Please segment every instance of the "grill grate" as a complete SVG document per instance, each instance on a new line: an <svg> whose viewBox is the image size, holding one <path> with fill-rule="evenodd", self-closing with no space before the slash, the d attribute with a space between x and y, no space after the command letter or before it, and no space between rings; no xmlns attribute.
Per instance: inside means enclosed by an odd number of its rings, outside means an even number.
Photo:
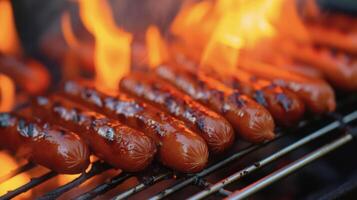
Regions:
<svg viewBox="0 0 357 200"><path fill-rule="evenodd" d="M305 136L289 145L279 149L274 153L230 175L215 183L208 182L205 178L209 175L250 154L268 146L287 135L280 133L275 140L259 145L250 145L225 157L221 160L215 161L204 170L199 173L186 175L177 174L167 169L161 168L153 175L129 173L121 173L113 177L109 180L98 185L89 191L79 195L73 199L81 200L92 199L107 192L132 177L141 177L141 182L134 187L117 195L112 199L122 199L130 197L165 180L174 180L173 184L164 188L159 192L149 198L153 200L163 199L189 186L194 185L201 190L190 199L201 199L210 195L215 194L233 199L240 199L246 197L275 182L287 175L297 170L348 142L351 141L357 130L353 125L353 121L357 119L357 111L355 107L357 100L356 94L338 102L338 112L322 118L303 121L295 128L294 132L298 132L306 127L313 126L317 123L319 126ZM241 189L234 191L226 190L226 186L266 166L309 143L331 134L337 130L342 130L344 134L325 143L315 150L283 167L252 183ZM74 180L44 195L39 199L54 199L87 181L94 176L98 175L110 169L108 165L100 161L93 162L91 169ZM26 184L0 197L0 199L10 199L39 185L56 176L56 172L49 172L39 177L34 178ZM4 180L9 179L34 167L34 164L29 163L11 172L7 175L0 178L0 180ZM330 123L326 124L330 118L334 119Z"/></svg>

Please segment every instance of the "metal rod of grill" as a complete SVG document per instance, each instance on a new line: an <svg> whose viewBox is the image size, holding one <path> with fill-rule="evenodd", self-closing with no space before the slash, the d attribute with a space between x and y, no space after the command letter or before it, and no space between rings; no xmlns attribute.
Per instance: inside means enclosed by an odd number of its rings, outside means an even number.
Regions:
<svg viewBox="0 0 357 200"><path fill-rule="evenodd" d="M292 151L320 137L337 128L341 125L341 121L335 121L305 137L294 143L269 156L268 157L245 168L222 180L202 191L189 198L193 200L201 199L217 191L229 184L235 181L266 165L270 163ZM348 123L356 119L357 119L357 111L354 111L343 118L344 123Z"/></svg>
<svg viewBox="0 0 357 200"><path fill-rule="evenodd" d="M161 174L157 176L152 177L150 181L146 181L141 183L130 189L120 194L113 198L113 200L119 200L124 199L134 194L143 190L151 185L167 178L168 178L173 175L172 172L168 172Z"/></svg>
<svg viewBox="0 0 357 200"><path fill-rule="evenodd" d="M161 199L193 183L198 179L211 173L229 163L251 152L252 152L260 147L259 145L253 145L233 155L214 165L191 177L187 178L183 178L183 179L179 181L179 183L173 186L162 191L149 199L152 200L156 200Z"/></svg>
<svg viewBox="0 0 357 200"><path fill-rule="evenodd" d="M1 177L0 178L0 183L1 183L12 178L17 175L21 173L29 170L35 167L37 165L33 164L35 163L29 162L25 164L16 169Z"/></svg>
<svg viewBox="0 0 357 200"><path fill-rule="evenodd" d="M182 178L178 183L168 188L167 188L160 192L150 198L150 200L157 200L162 199L170 195L191 184L195 183L197 179L200 179L205 176L223 167L227 164L240 158L246 155L275 141L283 136L283 134L279 133L273 141L269 141L259 145L252 145L249 147L241 151L236 153L229 157L217 163L212 166L207 168L201 172L193 176L188 178L186 177ZM299 129L303 127L308 126L306 125L312 121L307 120L309 121L304 120L306 121L301 121L297 127L295 128Z"/></svg>
<svg viewBox="0 0 357 200"><path fill-rule="evenodd" d="M333 142L323 146L320 148L310 153L298 160L281 169L280 169L269 175L242 189L235 192L226 199L235 200L244 199L262 189L282 178L297 170L310 163L332 151L352 140L353 136L350 134L346 134Z"/></svg>
<svg viewBox="0 0 357 200"><path fill-rule="evenodd" d="M78 200L87 200L92 199L112 189L123 182L131 177L133 177L133 175L129 173L120 173L120 174L114 177L109 181L106 183L102 184L87 192L86 192L79 196L73 199Z"/></svg>
<svg viewBox="0 0 357 200"><path fill-rule="evenodd" d="M89 172L82 173L79 177L64 185L50 192L39 198L39 200L50 200L58 198L59 196L77 186L88 180L92 177L99 174L103 173L105 171L109 170L111 167L105 163L104 163L101 161L97 161L93 163L91 168Z"/></svg>
<svg viewBox="0 0 357 200"><path fill-rule="evenodd" d="M6 200L11 199L29 190L46 181L58 175L56 172L51 171L41 176L36 178L32 178L29 182L24 185L21 186L15 190L11 191L10 191L6 194L0 197L1 200Z"/></svg>

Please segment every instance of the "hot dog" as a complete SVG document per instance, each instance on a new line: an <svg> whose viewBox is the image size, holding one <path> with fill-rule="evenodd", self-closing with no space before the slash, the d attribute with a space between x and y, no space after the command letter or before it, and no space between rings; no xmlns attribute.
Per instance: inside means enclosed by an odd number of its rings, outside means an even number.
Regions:
<svg viewBox="0 0 357 200"><path fill-rule="evenodd" d="M204 140L197 134L189 129L180 121L147 104L138 101L123 94L114 97L99 92L89 85L85 86L72 81L65 83L61 94L72 100L87 106L98 112L119 120L123 123L142 131L154 140L158 146L160 160L165 165L171 168L182 172L186 172L190 173L202 170L208 161L208 147Z"/></svg>
<svg viewBox="0 0 357 200"><path fill-rule="evenodd" d="M280 68L276 68L271 65L259 62L251 61L240 64L240 68L254 75L271 81L275 84L282 87L290 90L297 94L304 102L308 109L313 112L319 114L329 112L335 110L336 107L335 96L334 92L330 85L323 80L300 75L298 74L294 74Z"/></svg>
<svg viewBox="0 0 357 200"><path fill-rule="evenodd" d="M285 45L284 50L287 54L291 56L295 59L300 62L305 63L321 71L326 79L333 85L341 89L353 91L357 91L357 59L353 56L338 50L319 45L303 44L297 44L293 42L289 45Z"/></svg>
<svg viewBox="0 0 357 200"><path fill-rule="evenodd" d="M194 99L198 101L224 116L228 120L239 135L246 140L252 142L262 142L266 140L270 140L274 138L274 122L270 113L263 107L245 95L240 94L235 90L229 88L215 80L199 72L193 72L176 67L163 65L156 68L156 74L160 77L174 85L178 88L183 91Z"/></svg>
<svg viewBox="0 0 357 200"><path fill-rule="evenodd" d="M229 123L221 116L196 102L188 96L184 94L162 81L161 82L157 76L146 76L142 73L133 73L121 79L120 86L121 90L126 92L138 98L143 99L147 102L152 104L157 107L186 122L190 127L198 132L204 138L208 145L211 152L218 153L223 151L230 147L234 140L234 134L233 129Z"/></svg>
<svg viewBox="0 0 357 200"><path fill-rule="evenodd" d="M231 73L215 70L212 68L206 68L206 74L218 80L223 83L229 87L236 89L249 96L257 102L267 108L277 122L278 124L287 126L295 123L300 120L304 113L304 103L292 92L275 84L270 81L256 77L251 74L247 72L242 70L236 69Z"/></svg>
<svg viewBox="0 0 357 200"><path fill-rule="evenodd" d="M35 120L29 120L28 118L20 117L11 113L0 113L0 130L2 138L0 141L0 146L20 156L30 160L36 163L44 166L59 173L70 174L75 174L83 172L89 166L89 156L90 152L86 144L74 133L61 128L40 123Z"/></svg>
<svg viewBox="0 0 357 200"><path fill-rule="evenodd" d="M130 172L143 170L150 164L156 151L156 146L152 140L141 132L137 131L122 124L116 120L113 120L95 112L86 110L75 104L65 99L54 96L49 98L41 97L36 98L33 102L33 108L35 115L51 123L60 125L70 130L76 131L79 135L89 146L98 157L115 167Z"/></svg>

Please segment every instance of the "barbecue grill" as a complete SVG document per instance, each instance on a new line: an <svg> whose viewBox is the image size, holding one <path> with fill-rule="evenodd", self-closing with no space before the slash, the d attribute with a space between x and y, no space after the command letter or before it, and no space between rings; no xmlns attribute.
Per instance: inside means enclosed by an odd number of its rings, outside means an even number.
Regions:
<svg viewBox="0 0 357 200"><path fill-rule="evenodd" d="M107 181L98 184L93 188L73 198L78 200L91 199L105 194L132 177L137 177L140 181L137 185L117 194L112 194L113 199L142 198L156 199L179 198L202 199L208 197L215 199L226 197L230 199L243 199L255 195L259 195L260 190L279 184L279 180L293 173L303 172L305 166L335 151L340 154L345 152L338 147L355 145L353 140L357 133L357 99L356 95L351 95L338 101L338 110L330 115L317 118L307 119L301 122L291 130L278 130L278 136L275 140L259 145L253 145L237 142L230 152L220 158L212 160L206 169L199 173L183 175L159 166L154 166L146 172L140 174L123 172L113 176ZM95 176L99 176L104 172L110 169L109 165L101 161L97 161L92 164L91 169L70 182L55 189L42 194L38 199L54 199L88 181ZM41 184L45 184L48 180L57 176L56 172L51 171L38 177L32 177L31 181L4 195L0 199L11 199ZM325 198L337 198L350 193L354 189L355 181L347 185L340 184L342 187L324 195ZM36 164L28 163L4 175L0 180L4 181L34 168ZM347 156L353 159L353 154Z"/></svg>
<svg viewBox="0 0 357 200"><path fill-rule="evenodd" d="M69 197L77 200L98 199L149 199L153 200L164 199L190 199L194 200L203 199L244 199L250 197L255 199L298 198L314 199L318 197L322 199L332 199L352 197L357 194L357 175L355 171L357 164L354 158L354 153L357 149L356 141L357 133L357 95L353 93L342 92L337 94L337 108L335 112L319 116L308 116L294 126L288 128L276 127L277 136L274 140L260 144L250 144L238 139L229 151L219 156L211 156L209 163L203 171L195 174L183 174L164 167L155 161L149 168L142 172L132 173L115 170L105 162L98 160L93 162L88 170L72 180L61 185L42 189L36 196L40 200L67 198L66 194L79 188L85 188ZM46 171L39 175L32 176L30 181L4 194L0 199L13 199L28 191L35 189L57 178L59 174L53 171ZM0 177L0 183L10 180L18 175L25 174L38 167L35 163L27 162ZM37 56L38 50L33 49L34 41L23 38L28 51L46 62L48 58L43 55ZM55 81L60 80L59 73L55 68L51 68ZM28 23L26 17L17 15L20 23ZM27 31L25 27L19 25L20 35ZM37 36L41 34L43 27L36 27ZM16 10L27 9L18 3ZM52 8L64 7L57 4L51 4ZM14 109L20 109L28 106L26 103ZM353 12L353 7L347 7L348 12ZM343 11L343 6L339 5L338 9ZM131 180L136 180L136 182L128 184ZM36 21L50 20L45 18ZM52 91L56 91L56 87L52 87ZM98 181L92 180L99 177ZM325 6L331 6L327 2ZM39 23L43 26L47 23Z"/></svg>

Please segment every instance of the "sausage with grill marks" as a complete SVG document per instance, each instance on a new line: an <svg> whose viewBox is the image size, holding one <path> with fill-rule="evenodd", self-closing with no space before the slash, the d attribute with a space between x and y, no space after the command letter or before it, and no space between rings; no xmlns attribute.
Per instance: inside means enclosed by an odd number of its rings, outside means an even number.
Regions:
<svg viewBox="0 0 357 200"><path fill-rule="evenodd" d="M222 73L219 71L212 69L208 69L206 73L210 76L218 80L223 83L229 87L236 89L249 96L265 107L272 115L278 124L288 126L293 124L299 121L303 116L305 109L304 103L299 98L297 95L285 88L283 88L267 80L256 77L249 73L245 71L237 69L230 73Z"/></svg>
<svg viewBox="0 0 357 200"><path fill-rule="evenodd" d="M129 97L123 94L119 94L115 97L104 94L98 91L93 87L84 83L80 84L76 82L70 81L65 83L61 93L66 97L76 102L83 104L96 111L104 114L110 117L117 119L123 123L128 125L145 133L155 141L159 148L159 156L162 163L171 168L182 172L191 173L202 170L208 161L208 147L204 140L196 133L187 128L182 122L151 106Z"/></svg>
<svg viewBox="0 0 357 200"><path fill-rule="evenodd" d="M131 172L143 170L151 163L156 151L156 147L152 139L148 137L141 132L128 127L115 120L110 119L102 115L95 112L86 110L75 104L63 98L53 96L49 98L41 97L36 98L33 102L33 108L35 115L41 118L46 119L51 123L60 125L70 130L75 130L79 135L90 147L97 156L113 166L122 170Z"/></svg>
<svg viewBox="0 0 357 200"><path fill-rule="evenodd" d="M299 97L305 104L308 109L314 113L320 114L330 112L335 110L336 106L335 95L333 90L329 84L323 80L300 75L291 73L285 70L266 64L258 62L249 62L241 65L241 69L247 71L252 74L258 77L264 78L271 81L275 84L284 88L286 88L292 91L299 96Z"/></svg>
<svg viewBox="0 0 357 200"><path fill-rule="evenodd" d="M147 102L152 104L178 118L186 122L192 128L198 132L206 141L211 152L218 153L223 151L232 145L234 138L234 134L233 129L229 123L221 116L196 102L188 96L182 93L176 89L161 81L155 76L147 76L142 73L133 73L123 78L120 83L120 88L124 91L140 99L143 99Z"/></svg>
<svg viewBox="0 0 357 200"><path fill-rule="evenodd" d="M19 156L23 157L57 172L57 173L70 174L76 174L85 171L89 164L89 158L90 152L88 146L75 133L56 126L50 126L39 121L20 116L10 113L0 113L0 133L1 135L0 146L10 151Z"/></svg>
<svg viewBox="0 0 357 200"><path fill-rule="evenodd" d="M215 111L222 114L231 124L238 134L247 141L257 143L273 139L275 135L274 132L274 122L272 116L265 108L254 101L247 96L239 94L238 91L230 89L221 83L207 76L200 72L192 72L188 70L181 69L175 66L165 66L163 65L156 68L156 74L160 77L169 82L186 93L194 99L209 107Z"/></svg>

